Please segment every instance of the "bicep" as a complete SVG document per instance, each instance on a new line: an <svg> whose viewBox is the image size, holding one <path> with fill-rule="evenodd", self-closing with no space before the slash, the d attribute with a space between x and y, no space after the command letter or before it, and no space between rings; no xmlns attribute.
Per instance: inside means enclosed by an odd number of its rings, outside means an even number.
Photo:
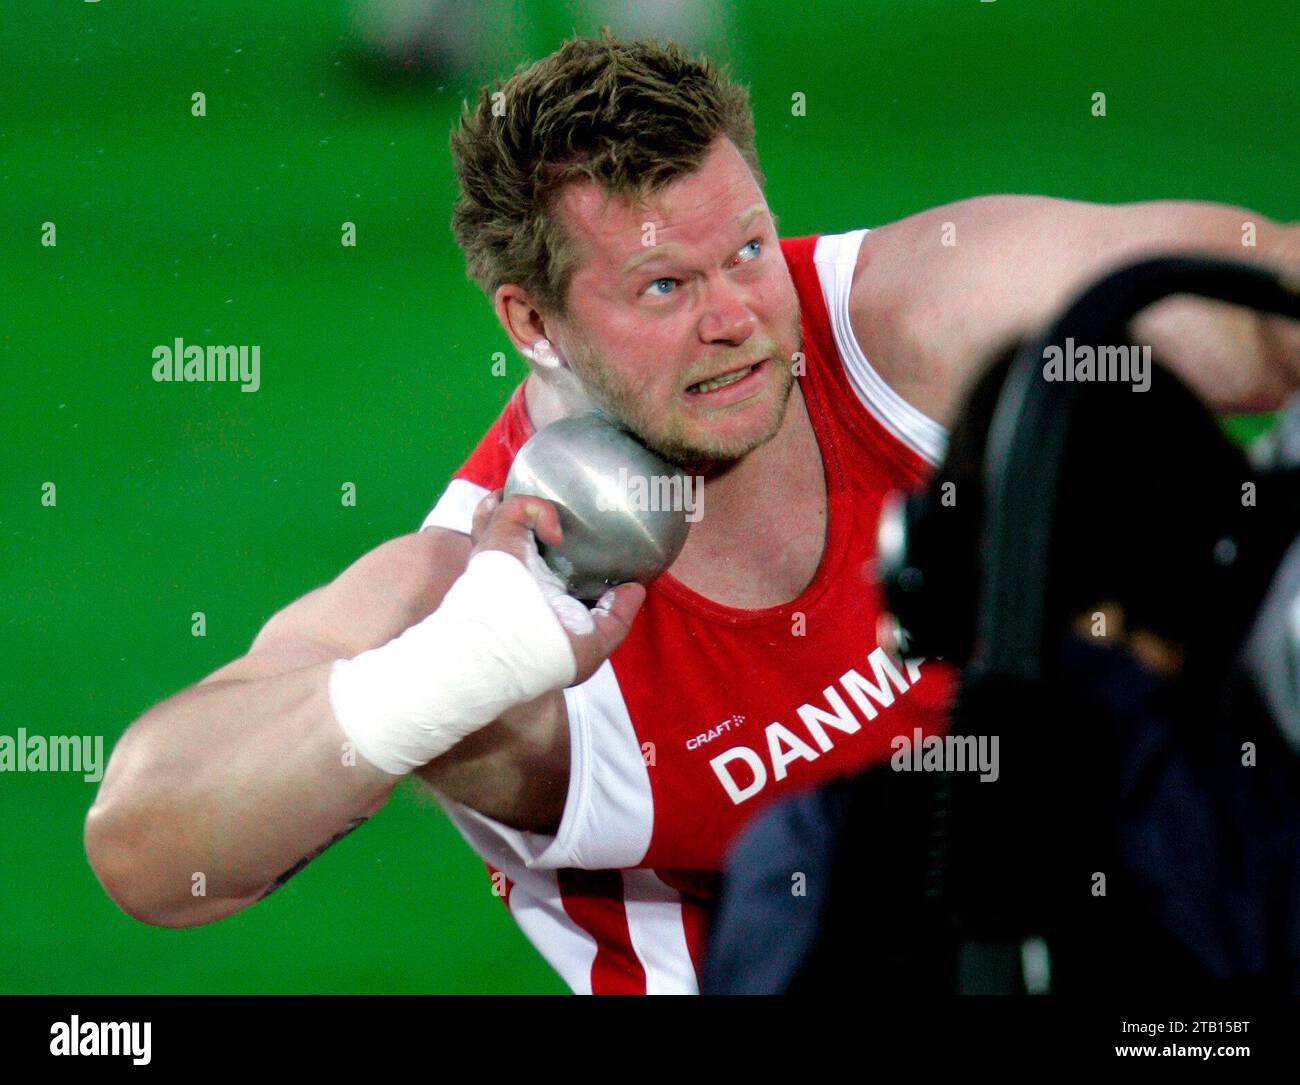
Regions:
<svg viewBox="0 0 1300 1085"><path fill-rule="evenodd" d="M1063 239L1018 232L1011 221L1017 216L1041 217L1045 204L1059 203L1040 197L978 197L930 209L873 230L864 238L850 295L850 322L863 353L890 387L915 407L945 426L952 424L965 382L985 359L991 358L1044 320L1048 310L1047 293L1029 270L1044 259L1044 253L1064 249Z"/></svg>

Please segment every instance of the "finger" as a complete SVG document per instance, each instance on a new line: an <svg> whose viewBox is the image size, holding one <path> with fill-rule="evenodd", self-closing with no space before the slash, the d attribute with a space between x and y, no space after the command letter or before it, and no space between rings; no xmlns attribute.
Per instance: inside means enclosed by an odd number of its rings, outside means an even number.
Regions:
<svg viewBox="0 0 1300 1085"><path fill-rule="evenodd" d="M646 599L646 589L640 583L630 582L618 586L604 596L598 605L590 611L595 627L593 632L585 636L572 638L577 666L577 681L583 681L593 673L605 659L615 651L629 633L633 620Z"/></svg>
<svg viewBox="0 0 1300 1085"><path fill-rule="evenodd" d="M500 504L502 491L498 489L485 495L475 508L472 519L471 540L477 545L485 532L489 521L492 514Z"/></svg>
<svg viewBox="0 0 1300 1085"><path fill-rule="evenodd" d="M530 534L535 531L540 538L549 543L557 543L561 537L558 514L553 505L543 499L527 495L511 495L502 499L487 521L475 549L497 549L509 553L527 564L529 548L536 549Z"/></svg>
<svg viewBox="0 0 1300 1085"><path fill-rule="evenodd" d="M539 539L549 545L558 545L562 542L563 534L557 507L551 502L540 498L530 497L525 500L525 507L530 518L532 528Z"/></svg>

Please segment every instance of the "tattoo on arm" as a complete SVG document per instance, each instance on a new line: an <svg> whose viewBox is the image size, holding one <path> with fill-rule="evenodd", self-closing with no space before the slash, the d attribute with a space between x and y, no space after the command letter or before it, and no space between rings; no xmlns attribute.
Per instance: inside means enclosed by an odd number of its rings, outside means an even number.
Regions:
<svg viewBox="0 0 1300 1085"><path fill-rule="evenodd" d="M366 821L368 817L362 816L353 819L340 831L314 851L305 856L287 870L277 877L258 899L259 902L265 899L303 869L312 861L340 840L349 834Z"/></svg>

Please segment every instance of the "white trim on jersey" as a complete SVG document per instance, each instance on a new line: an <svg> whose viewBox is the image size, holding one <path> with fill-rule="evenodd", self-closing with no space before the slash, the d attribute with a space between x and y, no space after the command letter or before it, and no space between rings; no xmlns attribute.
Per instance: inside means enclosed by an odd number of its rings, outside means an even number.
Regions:
<svg viewBox="0 0 1300 1085"><path fill-rule="evenodd" d="M473 850L513 882L507 901L508 908L525 934L543 956L577 994L591 993L591 972L598 948L595 938L576 924L564 909L557 876L553 870L530 869L517 858L505 834L520 834L434 791L451 819Z"/></svg>
<svg viewBox="0 0 1300 1085"><path fill-rule="evenodd" d="M869 230L859 229L848 233L820 236L815 245L814 262L829 315L835 344L851 384L865 408L899 440L931 464L937 464L943 456L948 436L947 429L909 403L888 385L866 357L852 329L849 313L849 300L854 271L862 242Z"/></svg>
<svg viewBox="0 0 1300 1085"><path fill-rule="evenodd" d="M665 883L650 869L622 870L626 916L632 945L646 973L646 994L699 994L698 983L686 939L680 894Z"/></svg>
<svg viewBox="0 0 1300 1085"><path fill-rule="evenodd" d="M435 526L470 534L474 510L482 499L490 492L487 488L464 479L453 478L421 525L421 530Z"/></svg>
<svg viewBox="0 0 1300 1085"><path fill-rule="evenodd" d="M576 994L592 995L592 970L598 948L595 938L578 926L564 910L557 875L548 871L530 871L524 880L515 880L508 899L509 910L526 937Z"/></svg>
<svg viewBox="0 0 1300 1085"><path fill-rule="evenodd" d="M483 856L513 879L520 864L530 869L552 870L562 868L597 870L631 868L645 857L653 827L653 802L647 767L611 664L607 659L587 682L564 690L570 737L570 775L564 811L555 836L515 829L439 794L443 807L473 845L484 835L492 838L494 854Z"/></svg>
<svg viewBox="0 0 1300 1085"><path fill-rule="evenodd" d="M587 681L564 690L572 750L570 793L557 839L569 861L563 865L589 869L622 869L640 863L649 848L653 827L653 799L647 765L612 665L607 659Z"/></svg>

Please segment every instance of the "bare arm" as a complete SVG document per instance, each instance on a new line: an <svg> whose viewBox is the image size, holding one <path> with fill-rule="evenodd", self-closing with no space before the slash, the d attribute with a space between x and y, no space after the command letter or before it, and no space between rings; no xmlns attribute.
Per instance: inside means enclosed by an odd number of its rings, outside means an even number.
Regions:
<svg viewBox="0 0 1300 1085"><path fill-rule="evenodd" d="M1300 267L1300 228L1279 224L1246 209L1188 201L1157 201L1110 206L1032 196L985 196L934 208L869 233L862 247L850 301L851 323L865 353L888 383L913 404L943 424L950 424L964 387L977 367L1011 342L1039 330L1077 292L1109 268L1141 256L1192 250L1294 270ZM1148 342L1215 408L1224 412L1274 409L1300 382L1300 330L1291 323L1210 301L1173 297L1150 308L1133 323L1135 341Z"/></svg>
<svg viewBox="0 0 1300 1085"><path fill-rule="evenodd" d="M159 926L186 926L212 922L256 902L383 805L400 779L346 753L346 739L329 706L326 683L331 662L383 644L433 611L468 560L472 541L459 533L433 529L390 541L358 560L333 582L305 596L269 620L246 655L144 713L118 742L84 829L87 855L106 889L129 915ZM484 805L488 814L530 816L526 800L500 792L510 785L511 741L494 724L425 768L423 775L463 801ZM553 728L562 695L554 692L534 703ZM513 733L527 733L525 706L512 712ZM197 875L203 875L204 895L196 895Z"/></svg>

